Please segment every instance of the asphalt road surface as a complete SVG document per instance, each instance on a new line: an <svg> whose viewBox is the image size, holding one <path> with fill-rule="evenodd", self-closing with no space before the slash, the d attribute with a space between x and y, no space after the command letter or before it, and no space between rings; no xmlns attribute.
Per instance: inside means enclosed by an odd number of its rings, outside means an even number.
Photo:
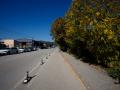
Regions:
<svg viewBox="0 0 120 90"><path fill-rule="evenodd" d="M102 72L92 67L88 64L84 63L81 61L77 60L73 57L70 55L59 52L59 49L55 48L57 49L48 49L40 50L33 52L24 53L20 54L11 55L0 57L0 90L120 90L120 85L114 83L112 79ZM23 84L23 82L26 76L26 71L27 71L31 72L29 74L32 78L29 83L25 84ZM45 62L43 63L45 64L41 64L41 61Z"/></svg>
<svg viewBox="0 0 120 90"><path fill-rule="evenodd" d="M86 90L86 88L79 77L78 76L74 71L67 61L63 58L57 49L48 57L48 58L45 62L37 71L37 73L31 74L32 76L36 75L28 84L24 84L20 83L15 89L16 90Z"/></svg>
<svg viewBox="0 0 120 90"><path fill-rule="evenodd" d="M3 56L0 57L0 90L14 90L12 89L18 85L16 84L20 84L19 83L26 75L26 71L30 71L31 72L35 70L39 65L40 64L42 59L47 56L48 56L48 54L53 52L55 50L53 49L41 49L41 50L30 52L18 54Z"/></svg>

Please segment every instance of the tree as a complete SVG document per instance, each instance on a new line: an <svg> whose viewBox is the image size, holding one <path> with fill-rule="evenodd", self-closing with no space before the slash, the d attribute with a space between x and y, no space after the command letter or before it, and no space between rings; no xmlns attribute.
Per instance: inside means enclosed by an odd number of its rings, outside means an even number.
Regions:
<svg viewBox="0 0 120 90"><path fill-rule="evenodd" d="M59 46L63 48L67 47L66 49L72 53L79 57L84 56L91 59L90 62L93 62L109 67L120 66L120 22L120 4L119 6L120 0L77 0L73 0L73 1L68 11L64 17L65 18L58 18L53 24L52 32L56 42ZM96 60L94 61L93 61L93 57Z"/></svg>
<svg viewBox="0 0 120 90"><path fill-rule="evenodd" d="M60 48L61 49L65 51L67 50L66 47L67 49L65 41L65 33L64 24L65 26L64 18L59 17L59 18L56 19L52 25L51 30L51 35L52 35L54 40L55 40L56 43Z"/></svg>

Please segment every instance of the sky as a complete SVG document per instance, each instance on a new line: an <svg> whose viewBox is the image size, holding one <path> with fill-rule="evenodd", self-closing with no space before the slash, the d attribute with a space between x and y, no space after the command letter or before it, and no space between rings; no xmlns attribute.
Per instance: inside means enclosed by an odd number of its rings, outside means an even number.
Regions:
<svg viewBox="0 0 120 90"><path fill-rule="evenodd" d="M0 37L1 39L8 38L12 39L27 38L38 40L52 41L50 34L50 31L52 23L55 19L59 17L63 17L67 11L70 5L72 0L0 0Z"/></svg>

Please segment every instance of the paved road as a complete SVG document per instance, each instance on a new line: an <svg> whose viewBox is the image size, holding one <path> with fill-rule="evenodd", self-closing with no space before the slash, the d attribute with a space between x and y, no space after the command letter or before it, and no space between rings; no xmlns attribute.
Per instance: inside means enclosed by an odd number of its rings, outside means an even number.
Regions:
<svg viewBox="0 0 120 90"><path fill-rule="evenodd" d="M99 71L87 64L75 59L75 58L70 55L66 54L61 54L58 49L49 49L47 50L41 50L33 52L26 53L14 55L12 55L0 57L0 90L120 90L120 89L119 85L115 85L112 79L110 78L105 74ZM28 69L30 72L30 76L33 77L29 83L27 84L23 84L23 81L25 78L26 73L25 73ZM41 64L41 58L44 58L42 59L45 63L43 65L39 65Z"/></svg>
<svg viewBox="0 0 120 90"><path fill-rule="evenodd" d="M47 61L46 61L44 65L43 65L37 70L38 72L34 74L31 75L36 75L29 83L25 85L21 83L17 86L15 90L86 90L86 88L79 77L76 74L73 70L72 68L67 62L61 55L58 51L57 48L54 53L50 56L49 56Z"/></svg>
<svg viewBox="0 0 120 90"><path fill-rule="evenodd" d="M41 50L30 52L18 54L11 55L5 56L1 56L0 59L0 90L11 90L19 84L19 83L25 76L27 70L29 70L31 72L35 70L40 64L41 63L41 59L45 57L46 56L48 56L48 54L53 52L55 50L53 49L47 49L45 50Z"/></svg>

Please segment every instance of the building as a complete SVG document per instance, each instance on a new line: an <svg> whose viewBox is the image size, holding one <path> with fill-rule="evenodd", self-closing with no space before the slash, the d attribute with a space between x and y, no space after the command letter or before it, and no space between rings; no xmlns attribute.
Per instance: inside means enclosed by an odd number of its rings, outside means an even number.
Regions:
<svg viewBox="0 0 120 90"><path fill-rule="evenodd" d="M18 47L19 46L21 48L32 48L30 47L34 48L32 47L39 48L46 48L52 46L53 43L45 41L42 41L30 39L22 38L24 39L17 39L17 40L19 43Z"/></svg>
<svg viewBox="0 0 120 90"><path fill-rule="evenodd" d="M34 47L34 44L35 40L23 38L24 39L17 39L17 40L19 43L18 47L19 46L21 48L25 48Z"/></svg>
<svg viewBox="0 0 120 90"><path fill-rule="evenodd" d="M39 41L31 39L23 38L21 39L15 39L17 40L11 39L5 39L1 40L0 44L1 43L2 43L6 45L6 46L10 48L13 47L26 48L41 48L42 49L51 47L55 44L53 42L43 41Z"/></svg>
<svg viewBox="0 0 120 90"><path fill-rule="evenodd" d="M18 47L19 42L15 40L11 39L5 39L1 41L6 45L6 46L10 48L13 47Z"/></svg>

